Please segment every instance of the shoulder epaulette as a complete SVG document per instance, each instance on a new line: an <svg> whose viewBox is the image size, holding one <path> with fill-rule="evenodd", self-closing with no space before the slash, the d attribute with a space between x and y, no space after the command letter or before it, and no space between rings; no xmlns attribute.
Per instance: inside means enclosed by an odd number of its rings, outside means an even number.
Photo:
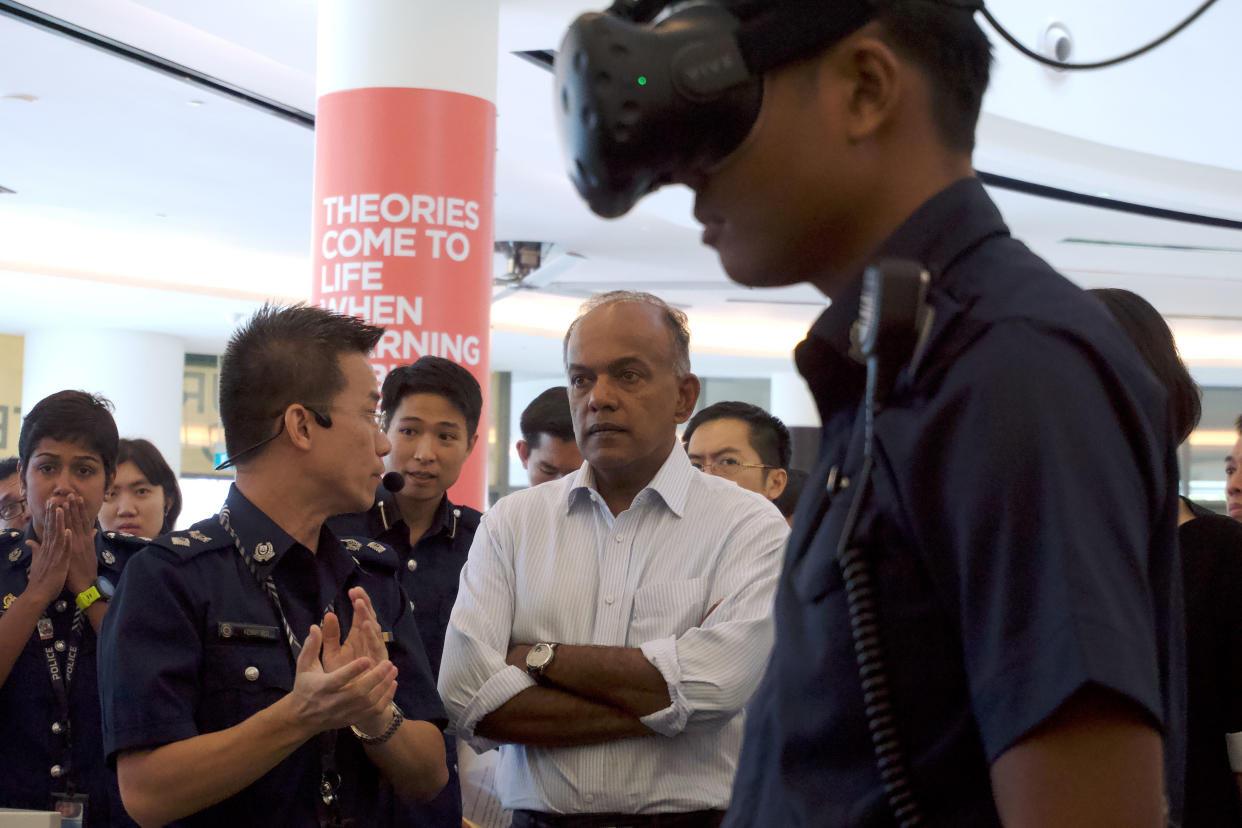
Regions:
<svg viewBox="0 0 1242 828"><path fill-rule="evenodd" d="M0 530L0 563L15 563L20 560L26 549L22 541L24 534L21 530Z"/></svg>
<svg viewBox="0 0 1242 828"><path fill-rule="evenodd" d="M188 559L205 552L222 548L230 548L234 546L234 541L227 531L212 517L196 524L187 530L175 531L151 540L150 544L176 553L181 558Z"/></svg>
<svg viewBox="0 0 1242 828"><path fill-rule="evenodd" d="M378 541L364 537L341 537L339 539L346 552L351 555L359 566L369 570L377 567L387 570L396 570L399 564L395 550L391 547Z"/></svg>
<svg viewBox="0 0 1242 828"><path fill-rule="evenodd" d="M132 548L135 551L151 543L152 539L139 536L124 532L110 531L105 531L103 535L106 544L116 547Z"/></svg>

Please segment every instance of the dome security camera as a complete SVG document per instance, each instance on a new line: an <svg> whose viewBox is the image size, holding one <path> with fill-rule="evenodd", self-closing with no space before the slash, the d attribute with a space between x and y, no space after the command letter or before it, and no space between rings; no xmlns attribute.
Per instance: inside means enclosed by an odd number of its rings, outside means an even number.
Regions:
<svg viewBox="0 0 1242 828"><path fill-rule="evenodd" d="M1067 26L1059 22L1054 22L1047 27L1043 33L1041 40L1041 52L1046 57L1061 63L1068 63L1073 53L1073 38Z"/></svg>

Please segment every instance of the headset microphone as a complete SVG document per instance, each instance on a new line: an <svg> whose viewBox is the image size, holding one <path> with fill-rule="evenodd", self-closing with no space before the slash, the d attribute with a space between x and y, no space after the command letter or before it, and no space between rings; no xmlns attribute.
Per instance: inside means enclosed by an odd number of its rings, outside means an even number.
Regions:
<svg viewBox="0 0 1242 828"><path fill-rule="evenodd" d="M398 493L404 486L404 476L399 472L394 471L383 474L382 481L382 486L388 491L392 493Z"/></svg>

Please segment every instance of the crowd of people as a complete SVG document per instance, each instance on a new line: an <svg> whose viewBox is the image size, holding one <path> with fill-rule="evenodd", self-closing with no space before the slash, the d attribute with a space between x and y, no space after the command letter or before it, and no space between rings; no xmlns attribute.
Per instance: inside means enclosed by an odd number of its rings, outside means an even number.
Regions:
<svg viewBox="0 0 1242 828"><path fill-rule="evenodd" d="M791 473L790 433L778 418L747 402L721 402L695 410L700 388L690 364L686 316L648 293L616 292L592 299L564 337L568 385L548 388L523 411L518 449L532 484L480 513L446 496L476 444L483 400L477 380L457 363L431 356L390 372L378 390L366 356L381 329L303 305L264 308L235 335L222 361L221 410L235 482L220 513L175 532L182 501L173 471L148 440L119 439L108 401L83 391L61 391L32 406L22 425L18 458L0 465L4 609L0 619L0 745L9 773L0 777L0 805L85 815L84 825L347 824L461 826L458 738L478 752L500 749L497 794L517 826L582 826L599 824L720 825L732 800L747 715L773 651L776 597L789 532L779 502ZM1176 507L1185 613L1185 825L1239 824L1242 813L1226 734L1242 728L1242 524L1182 499ZM1167 392L1178 443L1199 421L1199 395L1158 312L1134 293L1094 291ZM1232 503L1242 439L1226 462ZM801 703L822 708L829 696L812 692ZM889 599L884 610L903 615L912 609Z"/></svg>
<svg viewBox="0 0 1242 828"><path fill-rule="evenodd" d="M146 440L120 440L106 399L67 389L31 405L21 425L17 461L0 467L0 752L0 807L53 809L85 826L461 826L460 744L499 755L494 789L516 828L748 828L752 826L1211 826L1240 824L1239 759L1228 735L1242 730L1242 431L1226 462L1228 519L1180 497L1175 450L1198 423L1200 400L1167 327L1152 306L1128 291L1082 292L1012 237L970 164L991 49L964 6L914 3L869 7L829 43L766 73L754 128L728 156L679 173L729 277L750 287L810 283L832 300L794 355L822 415L818 456L794 459L784 424L755 405L725 401L700 409L686 314L650 294L619 291L593 297L564 334L565 386L548 389L523 413L517 452L533 484L478 512L446 496L477 443L482 400L478 382L455 362L426 356L377 380L368 358L384 329L316 307L267 305L235 331L221 360L219 408L234 482L219 512L176 530L182 499L169 466ZM919 298L904 327L880 313L872 279L915 272Z"/></svg>

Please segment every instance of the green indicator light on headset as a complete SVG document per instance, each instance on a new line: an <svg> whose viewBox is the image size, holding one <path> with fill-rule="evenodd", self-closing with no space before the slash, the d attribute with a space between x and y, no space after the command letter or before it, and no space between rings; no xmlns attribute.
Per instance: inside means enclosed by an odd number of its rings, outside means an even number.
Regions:
<svg viewBox="0 0 1242 828"><path fill-rule="evenodd" d="M638 85L643 86L647 84L647 76L638 76L637 81Z"/></svg>

